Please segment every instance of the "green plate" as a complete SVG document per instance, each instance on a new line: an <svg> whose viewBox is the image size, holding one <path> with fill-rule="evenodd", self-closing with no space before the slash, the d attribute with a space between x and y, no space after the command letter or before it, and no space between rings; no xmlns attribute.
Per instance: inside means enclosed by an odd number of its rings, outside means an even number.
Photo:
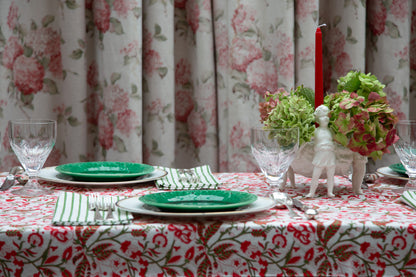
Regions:
<svg viewBox="0 0 416 277"><path fill-rule="evenodd" d="M118 162L105 161L99 162L86 162L65 164L57 166L56 169L59 172L71 176L74 180L89 181L104 181L127 180L136 178L140 176L148 174L154 171L154 167L149 165L136 163Z"/></svg>
<svg viewBox="0 0 416 277"><path fill-rule="evenodd" d="M406 169L405 168L401 163L396 163L398 164L393 164L389 166L389 168L396 172L400 174L407 175L406 173Z"/></svg>
<svg viewBox="0 0 416 277"><path fill-rule="evenodd" d="M183 190L181 191L174 191L150 194L139 197L140 201L148 205L154 206L164 210L187 211L194 211L196 212L207 211L230 210L250 204L257 199L256 195L249 193L237 191L213 190Z"/></svg>

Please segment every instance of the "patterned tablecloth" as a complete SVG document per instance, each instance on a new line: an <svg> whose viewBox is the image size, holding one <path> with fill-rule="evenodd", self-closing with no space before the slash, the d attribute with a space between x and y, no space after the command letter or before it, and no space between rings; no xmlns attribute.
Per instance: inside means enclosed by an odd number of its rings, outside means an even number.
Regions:
<svg viewBox="0 0 416 277"><path fill-rule="evenodd" d="M320 210L317 220L294 220L289 217L287 210L274 208L264 212L235 217L213 218L166 218L136 215L133 223L129 225L107 226L60 227L50 225L59 191L65 190L88 194L95 192L105 195L137 196L157 191L153 183L124 187L88 188L54 184L46 184L54 190L54 195L36 198L20 198L8 192L0 192L0 276L204 276L208 275L231 276L414 276L416 272L416 211L397 201L399 196L393 189L403 185L403 181L381 178L360 196L351 195L351 185L347 178L337 177L336 198L327 198L324 186L320 185L317 198L302 200ZM220 189L247 191L261 195L266 188L262 175L249 173L222 173L216 175L222 183ZM310 180L297 175L297 188L287 190L290 195L297 197L304 195L309 188Z"/></svg>

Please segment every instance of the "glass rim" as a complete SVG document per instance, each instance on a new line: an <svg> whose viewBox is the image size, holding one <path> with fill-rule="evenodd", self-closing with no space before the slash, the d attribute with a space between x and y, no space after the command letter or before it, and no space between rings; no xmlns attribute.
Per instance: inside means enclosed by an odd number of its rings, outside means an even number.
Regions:
<svg viewBox="0 0 416 277"><path fill-rule="evenodd" d="M299 127L289 127L275 128L271 128L255 127L250 128L253 130L262 130L266 131L281 130L291 130L298 129L299 131Z"/></svg>
<svg viewBox="0 0 416 277"><path fill-rule="evenodd" d="M8 123L27 124L47 124L54 123L58 122L56 120L48 119L13 119L8 121L10 122Z"/></svg>
<svg viewBox="0 0 416 277"><path fill-rule="evenodd" d="M410 124L408 123L412 124L416 124L416 120L399 120L396 124L396 125L403 124Z"/></svg>

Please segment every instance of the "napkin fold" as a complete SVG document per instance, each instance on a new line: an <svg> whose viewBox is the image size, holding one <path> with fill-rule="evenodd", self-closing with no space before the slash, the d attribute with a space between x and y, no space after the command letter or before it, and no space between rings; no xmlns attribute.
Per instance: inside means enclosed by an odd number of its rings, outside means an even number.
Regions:
<svg viewBox="0 0 416 277"><path fill-rule="evenodd" d="M106 211L99 211L104 219L102 220L94 220L94 215L95 211L90 209L89 205L90 201L89 196L77 193L67 192L61 192L55 206L55 210L52 221L52 225L62 225L66 226L77 225L112 225L129 224L133 218L132 214L126 211L120 210L116 206L114 212L113 210L114 219L105 219ZM115 203L119 200L126 197L111 196L107 196L111 199L112 203Z"/></svg>
<svg viewBox="0 0 416 277"><path fill-rule="evenodd" d="M416 209L416 191L408 190L407 190L403 192L401 196L401 200L406 204L415 209Z"/></svg>
<svg viewBox="0 0 416 277"><path fill-rule="evenodd" d="M183 177L183 173L180 173L180 169L171 168L163 167L158 167L163 170L169 173L165 176L157 180L156 183L157 188L161 190L177 190L200 189L217 189L220 184L219 180L213 175L208 165L205 165L197 167L191 169L197 177L198 177L196 181L186 180Z"/></svg>

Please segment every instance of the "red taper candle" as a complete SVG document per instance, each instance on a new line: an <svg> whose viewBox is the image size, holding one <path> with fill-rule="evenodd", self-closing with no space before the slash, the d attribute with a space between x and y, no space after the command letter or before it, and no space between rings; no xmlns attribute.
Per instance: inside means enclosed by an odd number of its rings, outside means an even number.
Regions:
<svg viewBox="0 0 416 277"><path fill-rule="evenodd" d="M316 30L315 39L315 45L316 43L315 50L315 108L323 104L324 95L323 94L323 74L322 43L322 33L320 27L318 26Z"/></svg>

